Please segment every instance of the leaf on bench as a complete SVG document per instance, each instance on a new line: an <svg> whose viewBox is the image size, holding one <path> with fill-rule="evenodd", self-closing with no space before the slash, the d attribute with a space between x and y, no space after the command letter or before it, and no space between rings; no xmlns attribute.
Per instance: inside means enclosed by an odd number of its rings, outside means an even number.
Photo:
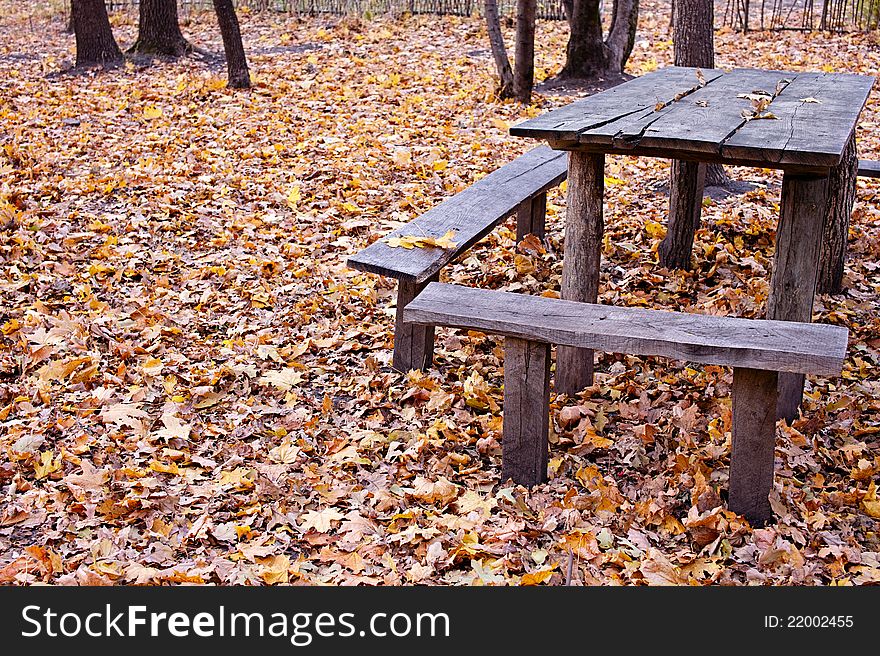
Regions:
<svg viewBox="0 0 880 656"><path fill-rule="evenodd" d="M451 250L457 247L457 243L451 240L455 237L455 231L451 230L438 238L413 235L405 235L386 238L384 241L392 248L396 248L401 247L406 249L434 247Z"/></svg>

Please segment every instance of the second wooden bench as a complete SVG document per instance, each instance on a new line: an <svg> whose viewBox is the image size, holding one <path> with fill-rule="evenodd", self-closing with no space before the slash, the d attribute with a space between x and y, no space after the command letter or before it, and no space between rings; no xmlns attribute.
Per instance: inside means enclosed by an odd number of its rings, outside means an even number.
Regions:
<svg viewBox="0 0 880 656"><path fill-rule="evenodd" d="M840 373L846 352L848 329L831 325L735 318L590 304L437 283L432 283L403 310L403 321L425 326L448 326L504 335L504 411L502 435L503 477L528 486L546 481L549 443L550 344L636 355L661 356L702 363L733 367L733 419L729 487L729 508L755 522L763 523L772 517L768 496L773 483L778 371L832 376Z"/></svg>
<svg viewBox="0 0 880 656"><path fill-rule="evenodd" d="M350 268L398 279L397 310L394 332L393 368L405 372L411 369L428 369L432 361L434 336L432 327L406 326L401 319L402 310L431 280L437 280L440 270L464 253L513 213L517 213L517 241L530 233L543 238L545 226L546 192L561 183L567 177L567 153L553 150L546 146L539 146L492 172L468 188L453 196L384 238L376 241L347 260ZM455 249L427 248L393 248L386 242L387 238L409 235L438 238L454 230Z"/></svg>

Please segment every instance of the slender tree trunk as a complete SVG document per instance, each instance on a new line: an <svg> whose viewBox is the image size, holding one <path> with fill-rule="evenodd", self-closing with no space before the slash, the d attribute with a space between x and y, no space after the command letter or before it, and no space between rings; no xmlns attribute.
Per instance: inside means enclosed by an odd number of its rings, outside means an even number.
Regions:
<svg viewBox="0 0 880 656"><path fill-rule="evenodd" d="M499 14L496 0L484 0L484 10L492 54L499 74L500 81L497 94L501 98L512 98L515 94L515 85L514 78L504 42L503 34L501 30Z"/></svg>
<svg viewBox="0 0 880 656"><path fill-rule="evenodd" d="M856 181L858 166L858 160L854 134L846 146L841 163L830 172L828 194L820 255L820 267L817 288L818 293L841 293L843 289L843 277L850 219L856 195Z"/></svg>
<svg viewBox="0 0 880 656"><path fill-rule="evenodd" d="M603 34L600 10L600 0L571 0L570 6L565 4L570 30L570 35L566 52L566 62L558 77L563 79L572 78L587 79L621 75L634 46L638 18L639 0L614 0L613 4L611 25L607 38L603 39Z"/></svg>
<svg viewBox="0 0 880 656"><path fill-rule="evenodd" d="M214 6L223 40L227 63L228 75L228 86L232 88L250 88L251 82L239 25L232 0L213 0Z"/></svg>
<svg viewBox="0 0 880 656"><path fill-rule="evenodd" d="M614 0L612 21L606 41L610 71L622 75L625 64L628 60L634 47L637 28L639 5L639 0Z"/></svg>
<svg viewBox="0 0 880 656"><path fill-rule="evenodd" d="M191 52L192 48L188 41L184 38L179 26L177 0L140 0L139 7L139 33L136 41L128 51L132 53L158 55L178 57Z"/></svg>
<svg viewBox="0 0 880 656"><path fill-rule="evenodd" d="M123 58L122 54L113 36L104 0L72 0L71 9L71 20L75 34L77 54L76 67L107 66L121 62Z"/></svg>
<svg viewBox="0 0 880 656"><path fill-rule="evenodd" d="M516 99L525 104L530 103L534 82L534 61L535 31L537 0L518 0L517 6L514 89Z"/></svg>

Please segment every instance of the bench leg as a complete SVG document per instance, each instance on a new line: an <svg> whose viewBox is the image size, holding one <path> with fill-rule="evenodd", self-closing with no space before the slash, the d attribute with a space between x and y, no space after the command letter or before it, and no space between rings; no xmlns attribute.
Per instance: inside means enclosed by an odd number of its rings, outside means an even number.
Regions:
<svg viewBox="0 0 880 656"><path fill-rule="evenodd" d="M663 267L690 270L694 235L700 224L702 201L705 183L706 165L701 163L673 160L670 178L669 213L667 234L658 247L659 262Z"/></svg>
<svg viewBox="0 0 880 656"><path fill-rule="evenodd" d="M533 234L542 240L545 235L545 225L547 194L544 192L522 202L517 211L517 230L516 237L517 243L521 241L529 234Z"/></svg>
<svg viewBox="0 0 880 656"><path fill-rule="evenodd" d="M768 498L773 482L778 377L777 372L734 367L732 400L733 410L732 445L729 479L729 509L743 516L756 525L766 523L772 519L772 512Z"/></svg>
<svg viewBox="0 0 880 656"><path fill-rule="evenodd" d="M392 367L400 372L407 372L412 369L427 370L431 365L433 357L434 339L434 327L404 323L402 319L403 308L415 298L430 282L435 282L440 278L438 273L422 283L413 283L402 280L398 281L398 287Z"/></svg>
<svg viewBox="0 0 880 656"><path fill-rule="evenodd" d="M571 151L569 157L567 204L561 296L564 300L594 303L598 300L599 272L604 229L603 216L604 168L604 155ZM593 350L559 346L557 350L557 358L555 384L556 391L572 396L593 383Z"/></svg>
<svg viewBox="0 0 880 656"><path fill-rule="evenodd" d="M526 341L518 338L506 337L504 349L504 399L502 447L503 454L502 475L503 480L512 479L515 483L530 486L543 482L547 479L549 436L549 400L550 344Z"/></svg>
<svg viewBox="0 0 880 656"><path fill-rule="evenodd" d="M780 216L777 229L776 243L767 312L768 319L811 323L813 304L818 275L820 251L824 225L828 177L810 177L785 174L783 181ZM797 416L803 393L804 374L780 373L779 378L779 390L777 416L790 422Z"/></svg>

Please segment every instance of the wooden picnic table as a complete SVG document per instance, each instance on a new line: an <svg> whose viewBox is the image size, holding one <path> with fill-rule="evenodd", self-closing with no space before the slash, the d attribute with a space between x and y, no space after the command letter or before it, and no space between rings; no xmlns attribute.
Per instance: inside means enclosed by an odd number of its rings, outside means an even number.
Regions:
<svg viewBox="0 0 880 656"><path fill-rule="evenodd" d="M771 285L766 314L767 319L810 322L818 272L829 174L841 161L874 81L871 77L847 74L740 69L728 72L669 66L511 127L512 135L546 140L552 148L570 151L563 271L561 293L564 299L596 303L603 232L604 155L608 154L659 157L685 161L783 169L784 174ZM556 389L572 395L592 383L593 351L560 345L557 352ZM804 374L780 373L778 416L793 419L803 395Z"/></svg>

